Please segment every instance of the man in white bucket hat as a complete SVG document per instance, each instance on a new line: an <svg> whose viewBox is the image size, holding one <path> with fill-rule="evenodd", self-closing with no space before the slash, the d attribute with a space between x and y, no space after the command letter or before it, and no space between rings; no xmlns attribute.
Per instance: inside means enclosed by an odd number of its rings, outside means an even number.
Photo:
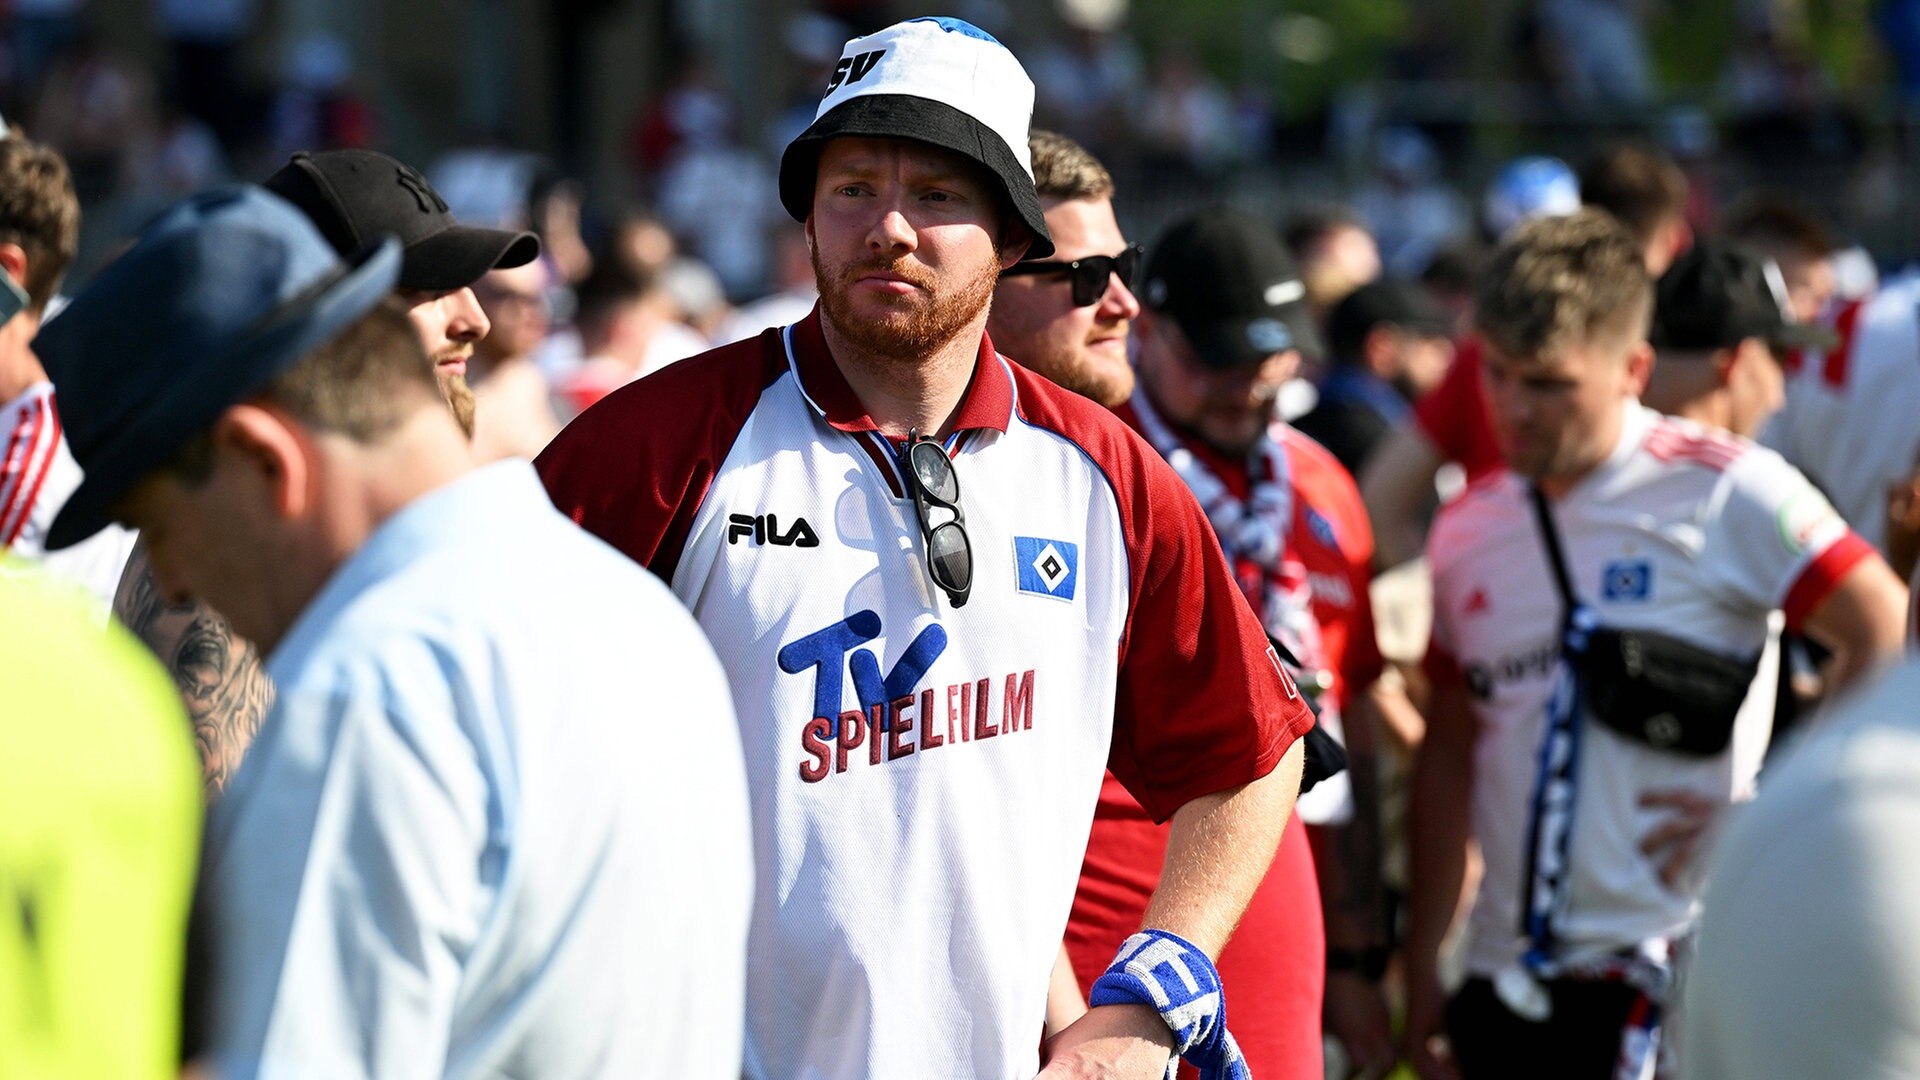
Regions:
<svg viewBox="0 0 1920 1080"><path fill-rule="evenodd" d="M1047 990L1106 766L1157 820L1173 820L1166 874L1138 934L1092 993L1093 1009L1049 1044L1045 1076L1162 1077L1174 1051L1216 1076L1242 1075L1212 961L1266 869L1299 784L1299 737L1313 722L1236 587L1202 512L1175 473L1106 411L997 355L984 330L997 274L1027 253L1052 251L1027 152L1034 87L1014 57L989 35L957 19L915 19L847 43L813 124L787 148L780 176L781 202L806 228L822 300L803 321L677 364L608 396L560 434L537 463L560 510L664 577L694 613L727 666L748 761L760 886L751 933L747 1028L750 1077L1024 1077L1039 1071ZM663 760L703 752L702 717L694 717L662 744Z"/></svg>

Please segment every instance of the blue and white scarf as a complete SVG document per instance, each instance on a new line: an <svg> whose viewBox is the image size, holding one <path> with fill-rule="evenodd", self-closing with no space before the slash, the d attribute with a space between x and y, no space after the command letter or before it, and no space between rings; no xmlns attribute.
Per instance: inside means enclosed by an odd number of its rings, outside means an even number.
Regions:
<svg viewBox="0 0 1920 1080"><path fill-rule="evenodd" d="M1089 997L1090 1007L1134 1003L1155 1008L1174 1036L1176 1058L1169 1059L1165 1080L1175 1080L1179 1058L1198 1068L1201 1080L1251 1080L1251 1073L1236 1042L1227 1029L1224 993L1216 967L1203 950L1177 935L1159 929L1145 929L1127 938L1107 971L1093 984Z"/></svg>

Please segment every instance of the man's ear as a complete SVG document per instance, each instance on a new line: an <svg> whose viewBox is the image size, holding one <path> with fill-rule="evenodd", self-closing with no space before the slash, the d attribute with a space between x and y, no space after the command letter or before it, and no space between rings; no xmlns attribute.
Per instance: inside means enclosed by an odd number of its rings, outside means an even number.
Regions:
<svg viewBox="0 0 1920 1080"><path fill-rule="evenodd" d="M1638 397L1644 394L1652 374L1655 361L1655 353L1653 348L1645 339L1637 340L1630 348L1627 357L1627 376L1628 388L1633 396Z"/></svg>
<svg viewBox="0 0 1920 1080"><path fill-rule="evenodd" d="M212 432L216 451L228 455L257 480L276 517L291 518L308 513L314 500L311 486L316 449L309 433L285 414L268 406L244 403L229 407L216 422Z"/></svg>
<svg viewBox="0 0 1920 1080"><path fill-rule="evenodd" d="M1003 242L998 251L1000 268L1003 272L1022 260L1036 237L1023 224L1012 231L1010 236Z"/></svg>
<svg viewBox="0 0 1920 1080"><path fill-rule="evenodd" d="M0 268L19 285L24 289L26 285L29 263L28 257L21 244L10 243L0 243Z"/></svg>
<svg viewBox="0 0 1920 1080"><path fill-rule="evenodd" d="M1748 341L1743 341L1736 345L1716 350L1711 356L1716 387L1724 387L1730 385L1740 368L1752 359L1747 353Z"/></svg>

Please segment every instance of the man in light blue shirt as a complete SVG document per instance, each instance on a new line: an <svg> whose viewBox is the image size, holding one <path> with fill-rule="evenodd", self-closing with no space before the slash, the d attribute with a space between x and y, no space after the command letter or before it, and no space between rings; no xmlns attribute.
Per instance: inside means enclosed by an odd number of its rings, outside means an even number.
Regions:
<svg viewBox="0 0 1920 1080"><path fill-rule="evenodd" d="M702 634L661 583L557 514L524 461L476 468L404 312L388 303L399 255L391 240L342 263L297 209L256 187L200 195L170 212L74 300L72 314L39 338L86 479L52 526L50 547L78 541L116 517L143 529L158 584L172 599L203 598L265 652L279 696L242 768L209 816L202 886L211 934L210 1057L220 1076L638 1076L731 1078L739 1075L745 937L752 877L741 754L725 678Z"/></svg>

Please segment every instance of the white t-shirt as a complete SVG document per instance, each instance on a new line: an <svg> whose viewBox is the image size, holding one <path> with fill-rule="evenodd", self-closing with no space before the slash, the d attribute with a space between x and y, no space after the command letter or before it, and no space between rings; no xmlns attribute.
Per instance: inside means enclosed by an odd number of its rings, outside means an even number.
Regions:
<svg viewBox="0 0 1920 1080"><path fill-rule="evenodd" d="M1607 626L1660 631L1726 655L1755 656L1767 648L1775 609L1795 626L1871 548L1847 529L1818 492L1776 454L1754 444L1630 404L1618 447L1606 463L1553 505L1575 590ZM1487 867L1469 925L1468 967L1487 976L1516 960L1525 944L1519 925L1528 828L1547 699L1557 661L1561 606L1524 480L1502 471L1482 480L1441 512L1428 543L1434 581L1435 676L1462 679L1474 697L1478 725L1471 816ZM1657 751L1585 720L1573 827L1568 912L1557 924L1566 961L1578 961L1679 931L1693 915L1695 890L1668 890L1638 843L1671 812L1637 805L1646 792L1683 788L1722 802L1748 795L1770 733L1775 671L1764 661L1739 715L1729 750L1705 760Z"/></svg>
<svg viewBox="0 0 1920 1080"><path fill-rule="evenodd" d="M1920 274L1910 274L1891 281L1869 299L1832 305L1821 321L1839 333L1840 343L1833 351L1795 350L1783 358L1788 374L1784 408L1771 419L1760 440L1778 451L1824 491L1856 532L1885 552L1888 487L1911 476L1920 450Z"/></svg>
<svg viewBox="0 0 1920 1080"><path fill-rule="evenodd" d="M52 553L45 550L45 539L57 513L84 477L70 451L55 406L52 383L43 381L35 384L0 409L0 550L40 562L52 575L80 586L96 599L98 615L109 610L136 534L112 524L82 543Z"/></svg>
<svg viewBox="0 0 1920 1080"><path fill-rule="evenodd" d="M1800 1080L1811 1077L1888 1078L1920 1076L1920 822L1920 662L1912 662L1837 709L1773 766L1755 803L1736 812L1712 857L1694 957L1685 980L1680 1039L1686 1076L1698 1080Z"/></svg>

